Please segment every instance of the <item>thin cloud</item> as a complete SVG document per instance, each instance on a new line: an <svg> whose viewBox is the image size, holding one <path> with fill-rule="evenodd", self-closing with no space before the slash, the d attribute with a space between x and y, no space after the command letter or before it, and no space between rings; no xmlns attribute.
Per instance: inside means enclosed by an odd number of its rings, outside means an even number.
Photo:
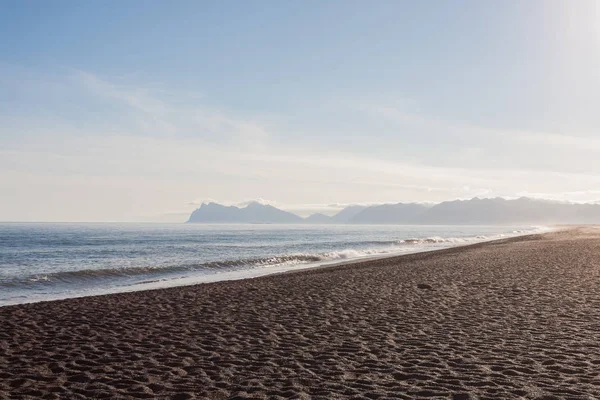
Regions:
<svg viewBox="0 0 600 400"><path fill-rule="evenodd" d="M73 81L75 85L80 85L89 91L92 96L106 98L125 106L129 108L130 116L144 132L157 135L197 135L204 136L211 135L220 140L226 137L232 140L238 139L246 141L265 140L269 135L267 129L262 123L255 120L234 116L224 111L198 104L197 100L187 94L182 96L196 101L189 103L184 103L172 100L181 97L181 95L170 93L166 96L164 91L144 87L114 83L89 72L74 70L73 75Z"/></svg>
<svg viewBox="0 0 600 400"><path fill-rule="evenodd" d="M559 167L569 163L561 158L549 169L524 168L507 158L503 165L490 165L482 161L472 168L457 164L436 164L425 159L400 157L382 158L359 146L350 149L322 146L308 139L301 144L275 139L259 117L248 118L225 110L215 110L195 100L178 99L176 94L104 80L93 74L75 73L71 80L63 78L57 85L61 91L73 91L71 97L110 103L116 111L107 117L104 125L87 123L84 127L64 113L41 118L24 115L0 116L0 133L22 132L3 140L0 152L0 175L7 195L0 219L8 220L19 214L30 216L30 220L60 220L113 219L127 220L130 216L158 215L185 205L191 209L207 201L242 206L253 200L288 210L338 210L349 204L374 204L408 202L437 202L454 198L509 196L524 193L577 201L592 201L599 194L581 189L600 187L600 177L594 168L576 170ZM528 156L548 157L546 153L530 151ZM486 157L473 146L472 157ZM584 162L591 152L576 152ZM548 146L561 148L563 143L557 139ZM43 88L48 91L54 86L49 81ZM34 89L29 81L25 92ZM412 123L423 122L403 116ZM77 204L71 210L63 204ZM277 133L285 137L286 133L283 129ZM47 199L40 206L38 198ZM396 148L385 143L391 152ZM223 135L229 140L218 140Z"/></svg>

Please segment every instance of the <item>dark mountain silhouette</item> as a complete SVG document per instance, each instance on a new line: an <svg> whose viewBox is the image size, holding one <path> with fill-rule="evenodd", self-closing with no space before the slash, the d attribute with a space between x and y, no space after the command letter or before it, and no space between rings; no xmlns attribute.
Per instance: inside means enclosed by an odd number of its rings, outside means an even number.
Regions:
<svg viewBox="0 0 600 400"><path fill-rule="evenodd" d="M600 204L591 203L585 204L564 203L523 197L518 199L510 200L498 198L447 201L432 206L414 203L387 204L367 207L363 206L350 206L331 217L318 213L304 219L292 213L280 210L272 206L252 203L245 207L225 206L214 203L204 204L192 213L188 222L195 223L312 223L316 224L335 223L366 224L383 224L480 225L562 224L600 224Z"/></svg>
<svg viewBox="0 0 600 400"><path fill-rule="evenodd" d="M269 205L265 205L254 202L245 207L241 208L233 206L225 206L214 203L203 204L196 210L192 213L188 221L190 223L280 223L284 224L293 223L300 223L304 221L302 218L292 213L281 210Z"/></svg>

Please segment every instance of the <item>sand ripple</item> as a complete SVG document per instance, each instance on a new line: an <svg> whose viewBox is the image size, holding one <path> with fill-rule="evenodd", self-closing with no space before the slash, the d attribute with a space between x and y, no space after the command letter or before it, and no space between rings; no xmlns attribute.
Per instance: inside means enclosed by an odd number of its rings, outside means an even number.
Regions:
<svg viewBox="0 0 600 400"><path fill-rule="evenodd" d="M546 399L600 399L600 234L589 228L435 252L251 280L0 308L0 398L16 399L153 398L185 399L204 398L349 398L364 399L393 398L496 399L517 398Z"/></svg>

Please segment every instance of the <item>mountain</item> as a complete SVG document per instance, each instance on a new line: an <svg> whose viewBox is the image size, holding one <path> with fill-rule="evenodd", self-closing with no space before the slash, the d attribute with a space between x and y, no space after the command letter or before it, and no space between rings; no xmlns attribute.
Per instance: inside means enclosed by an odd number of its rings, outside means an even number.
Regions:
<svg viewBox="0 0 600 400"><path fill-rule="evenodd" d="M316 213L304 219L292 213L281 210L269 205L264 205L257 202L254 202L243 208L232 206L225 206L213 202L209 203L203 203L201 207L192 212L187 222L190 223L273 223L290 224L297 223L320 224L335 224L346 223L358 213L367 208L364 206L348 206L335 215L330 217L321 213Z"/></svg>
<svg viewBox="0 0 600 400"><path fill-rule="evenodd" d="M447 201L432 206L415 203L402 203L371 206L350 206L331 217L318 213L304 219L292 213L281 210L269 205L252 203L245 207L225 206L214 203L204 204L192 213L188 222L193 223L269 223L278 224L308 223L317 224L338 223L361 224L401 224L460 225L521 225L530 224L539 225L562 224L600 224L600 204L579 204L549 201L523 197L512 200L494 198Z"/></svg>
<svg viewBox="0 0 600 400"><path fill-rule="evenodd" d="M315 213L304 219L305 223L318 224L329 224L333 223L332 217L325 215L321 213Z"/></svg>
<svg viewBox="0 0 600 400"><path fill-rule="evenodd" d="M504 225L533 224L573 224L600 223L600 205L564 203L522 197L514 200L508 200L501 198L461 200L443 202L432 207L419 219L419 223L428 224L462 224L495 225L500 224Z"/></svg>
<svg viewBox="0 0 600 400"><path fill-rule="evenodd" d="M188 223L277 223L286 224L303 222L302 218L292 213L281 210L269 205L265 205L255 202L241 208L233 206L225 206L214 203L203 204L191 214Z"/></svg>
<svg viewBox="0 0 600 400"><path fill-rule="evenodd" d="M519 204L513 200L506 200L501 198L485 199L474 198L470 200L459 200L443 202L433 206L421 218L421 223L428 224L441 224L445 225L462 224L511 224L516 215L520 215L525 219L529 219L528 213L530 212L529 207L525 204Z"/></svg>
<svg viewBox="0 0 600 400"><path fill-rule="evenodd" d="M387 204L368 207L358 213L349 220L350 223L365 224L414 224L418 223L422 215L427 211L429 207L421 204L413 203L400 203L396 204Z"/></svg>
<svg viewBox="0 0 600 400"><path fill-rule="evenodd" d="M337 223L347 223L356 215L362 211L367 208L367 206L357 205L351 205L346 207L335 215L331 217L332 222Z"/></svg>

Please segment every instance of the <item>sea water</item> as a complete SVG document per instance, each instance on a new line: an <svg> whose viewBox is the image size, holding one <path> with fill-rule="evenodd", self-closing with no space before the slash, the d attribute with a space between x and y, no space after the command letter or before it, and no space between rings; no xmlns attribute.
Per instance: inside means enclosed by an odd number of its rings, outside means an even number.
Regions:
<svg viewBox="0 0 600 400"><path fill-rule="evenodd" d="M253 277L349 260L425 251L542 231L546 228L523 226L404 226L382 225L210 225L188 224L88 224L0 223L0 305L5 305L66 298Z"/></svg>

